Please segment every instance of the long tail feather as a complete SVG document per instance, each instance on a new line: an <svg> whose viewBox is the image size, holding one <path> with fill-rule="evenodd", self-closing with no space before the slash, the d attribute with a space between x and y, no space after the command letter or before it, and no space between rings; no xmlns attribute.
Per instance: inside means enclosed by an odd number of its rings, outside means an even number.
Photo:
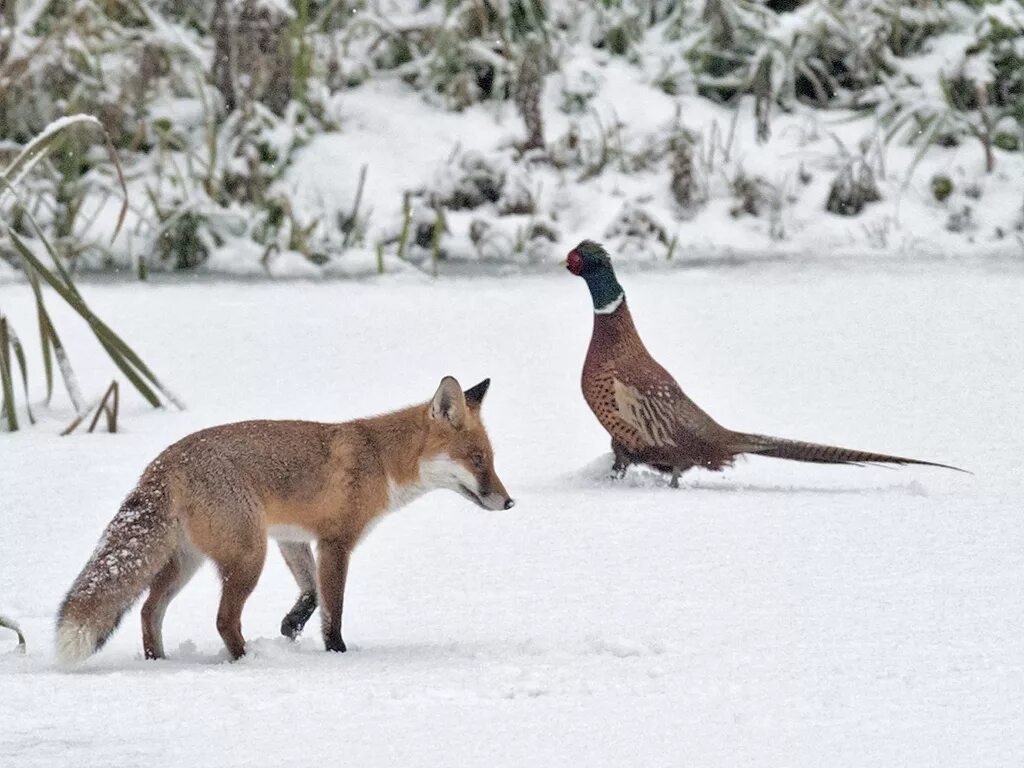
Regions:
<svg viewBox="0 0 1024 768"><path fill-rule="evenodd" d="M968 470L946 464L878 453L848 449L840 447L756 434L734 433L734 438L730 447L737 453L747 453L770 457L815 463L860 465L869 464L924 465L944 468L971 474Z"/></svg>

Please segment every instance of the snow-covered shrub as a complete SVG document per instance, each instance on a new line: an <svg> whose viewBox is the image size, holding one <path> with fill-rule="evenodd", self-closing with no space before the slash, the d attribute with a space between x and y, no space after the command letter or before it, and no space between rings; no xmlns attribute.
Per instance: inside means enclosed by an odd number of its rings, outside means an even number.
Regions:
<svg viewBox="0 0 1024 768"><path fill-rule="evenodd" d="M671 153L671 167L670 188L673 198L679 207L682 216L690 217L699 206L707 201L706 179L701 178L701 173L696 156L697 146L697 137L691 132L685 129L680 129L670 139Z"/></svg>
<svg viewBox="0 0 1024 768"><path fill-rule="evenodd" d="M653 215L643 207L633 202L626 202L604 233L604 238L615 243L618 250L626 251L643 249L652 240L664 246L668 246L670 239L665 226Z"/></svg>
<svg viewBox="0 0 1024 768"><path fill-rule="evenodd" d="M523 43L543 41L548 22L547 4L542 0L424 0L401 15L388 14L377 8L368 8L356 14L344 36L349 43L368 40L372 67L395 73L408 83L439 99L448 108L463 109L477 102L493 98L506 99L511 96L516 65L522 61Z"/></svg>
<svg viewBox="0 0 1024 768"><path fill-rule="evenodd" d="M211 6L169 1L158 6L81 0L75 3L39 3L16 18L15 43L0 51L0 140L17 143L68 111L85 110L99 117L124 163L133 201L129 224L133 244L144 243L140 257L148 267L190 269L203 263L211 251L233 238L246 238L265 248L283 248L296 241L293 232L280 232L279 220L290 226L273 187L289 164L292 152L312 135L332 127L308 85L308 51L303 41L305 19L282 4L250 0L221 0ZM39 207L38 218L63 259L86 267L127 266L128 254L109 245L108 202L113 193L113 175L105 153L71 135L27 183L22 195ZM11 249L0 240L0 252L11 258Z"/></svg>
<svg viewBox="0 0 1024 768"><path fill-rule="evenodd" d="M980 143L987 173L995 168L997 148L1012 151L1019 149L1021 132L1024 128L1024 9L1015 0L1001 0L993 3L978 4L980 13L972 14L950 7L945 18L971 42L955 51L952 61L923 76L926 80L916 73L897 71L886 82L884 95L879 98L878 114L890 137L901 137L909 143L918 145L922 154L932 144L954 145L969 137Z"/></svg>
<svg viewBox="0 0 1024 768"><path fill-rule="evenodd" d="M439 177L435 188L430 195L433 204L453 210L473 209L488 203L495 203L501 198L505 180L505 173L496 163L477 152L469 152L460 156L455 164Z"/></svg>
<svg viewBox="0 0 1024 768"><path fill-rule="evenodd" d="M871 166L861 158L853 158L841 169L832 182L825 205L827 211L844 216L854 216L860 213L867 204L878 201L882 198Z"/></svg>
<svg viewBox="0 0 1024 768"><path fill-rule="evenodd" d="M732 193L735 198L735 203L730 209L730 213L733 217L738 218L745 215L757 217L766 212L773 196L772 185L763 177L756 175L748 175L741 167L731 180Z"/></svg>
<svg viewBox="0 0 1024 768"><path fill-rule="evenodd" d="M1016 0L905 3L894 0L603 0L600 4L578 0L252 0L0 3L0 16L18 6L12 33L0 36L0 162L58 114L85 108L100 118L122 156L131 192L130 240L109 245L114 176L104 153L72 137L27 180L23 192L65 262L85 268L191 269L245 262L255 270L278 262L330 266L364 249L412 261L412 250L473 258L500 240L509 259L540 251L546 239L529 237L529 220L568 230L579 224L586 194L617 197L594 230L605 231L623 200L640 201L669 237L730 211L745 220L739 228L778 239L808 225L807 215L782 218L793 196L852 215L873 195L856 192L864 170L818 142L828 121L878 120L889 143L913 142L917 152L894 151L901 176L922 160L931 144L980 146L988 169L1024 145L1024 10ZM299 151L323 134L367 130L348 95L357 89L418 101L395 121L429 118L431 111L463 111L467 125L493 125L493 142L454 135L438 156L454 157L432 182L422 169L387 171L405 185L352 210L348 193L357 172L347 165L340 198L327 188L308 193L294 163ZM754 140L778 152L778 172L756 155ZM395 211L402 192L411 192L415 217ZM369 158L369 190L381 186L380 163ZM494 232L470 238L469 220L489 222ZM868 163L879 194L890 192L877 165ZM18 262L0 236L0 256ZM664 245L650 232L651 253Z"/></svg>
<svg viewBox="0 0 1024 768"><path fill-rule="evenodd" d="M543 90L543 79L545 72L546 56L544 46L537 39L533 39L522 47L519 66L513 90L514 101L526 128L526 139L522 146L523 151L543 149L545 144L544 137L544 128L541 101Z"/></svg>
<svg viewBox="0 0 1024 768"><path fill-rule="evenodd" d="M770 134L772 108L791 109L799 102L823 106L854 104L860 91L878 82L885 65L890 28L902 22L901 3L878 0L857 0L841 4L824 0L817 2L763 5L745 0L707 0L702 9L700 30L691 41L687 56L695 73L699 93L722 102L744 95L751 95L756 103L758 139L764 141Z"/></svg>
<svg viewBox="0 0 1024 768"><path fill-rule="evenodd" d="M945 227L949 232L958 233L969 233L975 231L977 227L974 220L973 211L972 206L964 205L949 213Z"/></svg>

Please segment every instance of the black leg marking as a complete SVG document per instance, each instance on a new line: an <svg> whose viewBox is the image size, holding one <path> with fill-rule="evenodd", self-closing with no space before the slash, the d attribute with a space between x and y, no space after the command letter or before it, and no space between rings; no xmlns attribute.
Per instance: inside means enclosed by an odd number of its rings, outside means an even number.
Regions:
<svg viewBox="0 0 1024 768"><path fill-rule="evenodd" d="M299 597L295 604L282 621L280 629L282 635L294 641L302 631L307 622L317 608L317 597L315 592L304 592Z"/></svg>

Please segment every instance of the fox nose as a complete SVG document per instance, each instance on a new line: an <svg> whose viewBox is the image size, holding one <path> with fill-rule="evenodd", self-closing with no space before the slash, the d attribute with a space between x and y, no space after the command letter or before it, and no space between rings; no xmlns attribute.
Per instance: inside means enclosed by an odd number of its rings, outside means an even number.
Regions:
<svg viewBox="0 0 1024 768"><path fill-rule="evenodd" d="M512 498L507 498L504 504L504 509L509 510L515 506L515 502Z"/></svg>

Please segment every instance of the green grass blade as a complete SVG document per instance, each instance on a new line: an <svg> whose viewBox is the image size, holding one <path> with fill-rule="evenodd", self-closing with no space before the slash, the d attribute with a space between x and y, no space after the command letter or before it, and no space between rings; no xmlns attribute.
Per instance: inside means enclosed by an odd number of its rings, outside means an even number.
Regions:
<svg viewBox="0 0 1024 768"><path fill-rule="evenodd" d="M23 262L31 286L35 296L40 337L41 350L43 358L44 371L46 384L46 404L49 404L52 397L53 383L53 374L51 336L52 325L46 310L37 274Z"/></svg>
<svg viewBox="0 0 1024 768"><path fill-rule="evenodd" d="M16 233L8 231L12 241L19 253L38 273L89 325L114 362L136 387L146 400L156 407L160 407L161 403L153 391L131 367L137 368L142 375L173 404L181 408L181 403L161 385L155 376L128 345L90 310L78 293L72 290L40 262Z"/></svg>
<svg viewBox="0 0 1024 768"><path fill-rule="evenodd" d="M36 163L45 157L52 148L62 137L69 128L77 124L90 123L104 130L98 119L90 115L79 114L62 118L52 123L25 146L0 176L5 181L12 187L29 172ZM0 194L0 200L4 199Z"/></svg>
<svg viewBox="0 0 1024 768"><path fill-rule="evenodd" d="M2 391L2 413L8 431L17 431L18 425L13 392L13 385L10 367L9 342L7 321L6 317L0 317L0 391Z"/></svg>
<svg viewBox="0 0 1024 768"><path fill-rule="evenodd" d="M100 336L100 341L110 358L149 403L156 408L162 407L161 401L153 390L123 356Z"/></svg>
<svg viewBox="0 0 1024 768"><path fill-rule="evenodd" d="M8 229L9 234L22 259L23 267L29 279L36 296L45 369L47 374L47 404L52 396L52 363L49 355L50 345L57 360L65 386L76 412L81 412L86 405L68 356L44 303L38 279L40 272L32 265L34 264L45 270L24 243L15 233ZM77 294L72 283L68 288Z"/></svg>
<svg viewBox="0 0 1024 768"><path fill-rule="evenodd" d="M94 332L113 357L114 351L123 358L142 374L167 400L180 409L183 409L183 405L176 396L172 393L160 382L149 368L133 350L107 325L94 316L95 320L93 327Z"/></svg>
<svg viewBox="0 0 1024 768"><path fill-rule="evenodd" d="M13 193L16 185L34 166L38 162L45 157L70 129L80 125L88 125L100 130L123 193L123 202L112 239L116 238L122 227L128 210L128 194L122 167L110 137L100 121L92 115L78 114L64 117L51 123L24 148L0 176L3 183L0 192L1 203L6 193Z"/></svg>
<svg viewBox="0 0 1024 768"><path fill-rule="evenodd" d="M30 424L35 425L35 419L30 406L26 357L21 343L13 328L8 326L7 330L11 345L13 351L20 370L25 398L25 406L29 418Z"/></svg>
<svg viewBox="0 0 1024 768"><path fill-rule="evenodd" d="M67 391L76 413L81 413L86 404L71 364L69 356L48 313L44 311L44 317L47 327L47 333L52 344L54 356L56 360Z"/></svg>
<svg viewBox="0 0 1024 768"><path fill-rule="evenodd" d="M55 250L46 237L43 230L36 221L28 206L20 199L14 189L4 178L0 176L0 190L5 189L13 193L27 219L29 220L54 263L62 279L68 288L77 295L77 290L69 274L57 256ZM12 238L17 235L7 226L8 233Z"/></svg>
<svg viewBox="0 0 1024 768"><path fill-rule="evenodd" d="M411 216L412 213L409 193L403 194L403 204L402 208L403 216L402 225L397 248L397 256L400 260L404 260L406 248L410 232Z"/></svg>

